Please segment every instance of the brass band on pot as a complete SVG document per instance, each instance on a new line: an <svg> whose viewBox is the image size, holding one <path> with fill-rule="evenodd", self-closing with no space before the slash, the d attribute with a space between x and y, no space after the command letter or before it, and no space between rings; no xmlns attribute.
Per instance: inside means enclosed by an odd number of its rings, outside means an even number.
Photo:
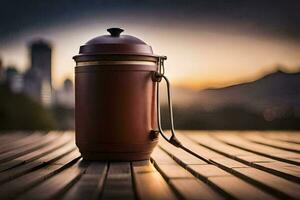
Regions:
<svg viewBox="0 0 300 200"><path fill-rule="evenodd" d="M76 66L78 67L82 66L86 66L101 65L141 65L156 66L157 64L156 62L146 61L87 61L83 62L77 62Z"/></svg>

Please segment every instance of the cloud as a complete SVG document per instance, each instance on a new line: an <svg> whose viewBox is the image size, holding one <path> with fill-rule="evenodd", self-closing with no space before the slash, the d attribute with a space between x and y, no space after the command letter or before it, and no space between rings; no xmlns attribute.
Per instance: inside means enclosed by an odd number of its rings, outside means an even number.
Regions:
<svg viewBox="0 0 300 200"><path fill-rule="evenodd" d="M300 30L300 13L299 11L300 5L299 1L289 1L277 0L279 1L265 0L224 1L216 0L207 1L199 0L161 0L163 1L155 0L140 1L132 0L113 1L103 0L91 0L87 1L81 0L74 1L70 0L53 1L49 0L38 1L34 0L21 1L13 0L5 0L1 2L0 13L0 41L13 38L17 35L29 29L40 29L57 25L57 24L70 23L84 19L94 19L101 15L105 15L106 19L122 17L129 15L133 15L142 22L143 17L151 17L153 22L160 23L165 21L169 22L190 23L197 25L200 21L208 21L213 23L217 22L238 24L248 27L249 31L264 31L269 34L278 35L293 39L300 40L299 32Z"/></svg>

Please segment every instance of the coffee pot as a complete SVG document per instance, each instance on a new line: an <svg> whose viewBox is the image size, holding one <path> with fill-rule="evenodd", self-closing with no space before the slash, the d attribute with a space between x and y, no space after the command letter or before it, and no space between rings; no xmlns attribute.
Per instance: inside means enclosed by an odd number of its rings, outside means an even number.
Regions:
<svg viewBox="0 0 300 200"><path fill-rule="evenodd" d="M125 161L144 160L149 159L154 147L157 145L159 133L169 142L178 147L184 148L176 138L174 130L171 97L168 79L164 75L164 64L165 56L159 56L154 54L151 47L141 40L133 36L120 34L125 30L118 28L107 29L110 35L105 35L93 38L80 47L79 54L73 57L76 63L75 72L75 121L76 143L82 155L83 159L90 160L106 160ZM168 89L168 102L171 119L171 137L169 138L164 134L161 125L160 115L159 82L165 79Z"/></svg>

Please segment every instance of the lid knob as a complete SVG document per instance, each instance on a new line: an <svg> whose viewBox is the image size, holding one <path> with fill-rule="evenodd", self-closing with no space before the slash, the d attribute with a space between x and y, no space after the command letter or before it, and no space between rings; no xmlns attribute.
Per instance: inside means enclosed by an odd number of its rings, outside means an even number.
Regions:
<svg viewBox="0 0 300 200"><path fill-rule="evenodd" d="M120 28L110 28L106 30L111 34L112 37L119 37L120 35L124 30Z"/></svg>

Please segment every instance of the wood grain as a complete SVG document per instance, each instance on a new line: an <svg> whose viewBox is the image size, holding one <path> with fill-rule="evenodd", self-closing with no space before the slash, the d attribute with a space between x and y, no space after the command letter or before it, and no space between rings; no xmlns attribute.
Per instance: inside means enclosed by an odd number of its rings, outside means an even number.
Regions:
<svg viewBox="0 0 300 200"><path fill-rule="evenodd" d="M44 132L25 132L20 131L9 133L0 133L0 199L58 199L62 200L83 199L89 200L104 199L147 199L151 200L170 199L189 199L193 200L222 199L300 199L300 134L296 132L254 132L248 131L244 132L232 131L178 131L178 138L185 146L199 155L201 159L187 153L182 150L171 145L161 138L159 144L152 153L150 161L124 162L109 162L83 161L74 141L74 132L60 132L56 131Z"/></svg>

